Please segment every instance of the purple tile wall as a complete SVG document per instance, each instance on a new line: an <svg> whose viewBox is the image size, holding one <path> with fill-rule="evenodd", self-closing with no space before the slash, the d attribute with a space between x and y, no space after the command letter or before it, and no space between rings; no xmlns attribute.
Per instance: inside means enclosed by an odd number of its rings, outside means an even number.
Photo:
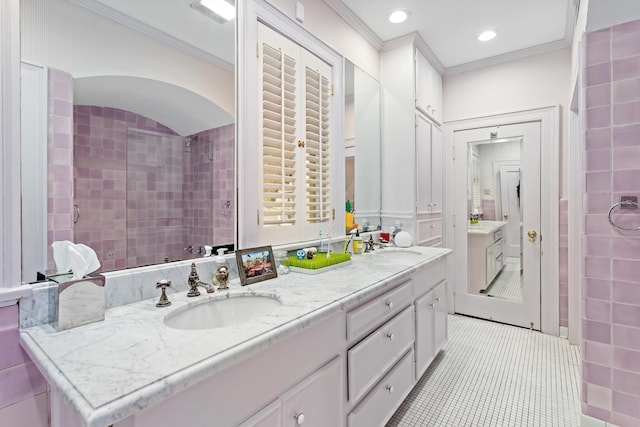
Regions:
<svg viewBox="0 0 640 427"><path fill-rule="evenodd" d="M157 198L133 200L133 206L127 206L127 129L132 128L170 135L176 135L173 131L152 120L137 114L112 108L76 105L74 109L74 136L75 200L80 209L80 219L75 226L75 242L90 245L96 252L104 270L119 269L138 264L128 264L129 256L135 260L138 256L127 253L127 217L144 225L148 218L141 212L151 206ZM141 235L142 243L151 257L156 254L160 263L164 257L163 240L158 236L147 236ZM133 191L137 191L143 186L153 186L153 182L147 182L147 178L152 179L164 176L159 168L147 175L144 171L134 170ZM148 156L152 156L157 152L152 150ZM146 160L137 158L140 162L144 164ZM127 209L132 209L127 216ZM138 237L135 230L133 236Z"/></svg>
<svg viewBox="0 0 640 427"><path fill-rule="evenodd" d="M582 282L582 409L584 414L621 426L640 426L640 274L640 233L617 230L608 223L607 214L610 206L624 195L640 196L640 21L634 21L585 35L585 64L583 86L586 101L584 163L586 188L583 203L585 226L583 239L584 275ZM629 227L640 226L640 211L628 211L615 216L616 221Z"/></svg>
<svg viewBox="0 0 640 427"><path fill-rule="evenodd" d="M137 114L116 109L90 106L75 106L74 165L76 170L75 181L75 199L80 208L80 219L75 228L75 241L87 244L95 249L104 271L161 262L166 258L173 260L186 258L185 247L192 245L197 248L206 244L224 244L233 242L234 216L233 207L223 209L225 200L234 201L234 124L191 135L191 147L185 147L185 139L161 124Z"/></svg>
<svg viewBox="0 0 640 427"><path fill-rule="evenodd" d="M559 308L559 319L561 327L569 327L568 316L568 199L561 199L559 205L559 216L560 220L559 227Z"/></svg>
<svg viewBox="0 0 640 427"><path fill-rule="evenodd" d="M207 244L220 245L234 242L234 178L235 126L231 124L196 134L191 136L192 143L189 151L185 156L185 185L184 190L185 204L184 208L185 228L185 246L190 244L198 247Z"/></svg>
<svg viewBox="0 0 640 427"><path fill-rule="evenodd" d="M73 86L71 74L50 68L48 72L48 116L47 155L48 159L47 182L48 187L47 192L48 230L47 239L48 269L54 269L53 255L51 244L58 240L73 240Z"/></svg>
<svg viewBox="0 0 640 427"><path fill-rule="evenodd" d="M483 220L487 220L496 221L496 203L495 199L481 199L482 218Z"/></svg>
<svg viewBox="0 0 640 427"><path fill-rule="evenodd" d="M47 391L47 384L44 378L19 344L18 335L18 304L12 306L0 308L0 413L5 408Z"/></svg>

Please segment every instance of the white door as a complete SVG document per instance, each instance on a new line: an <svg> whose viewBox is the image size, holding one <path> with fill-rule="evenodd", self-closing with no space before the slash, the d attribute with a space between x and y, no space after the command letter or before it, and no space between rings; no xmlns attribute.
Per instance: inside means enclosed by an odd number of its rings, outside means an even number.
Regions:
<svg viewBox="0 0 640 427"><path fill-rule="evenodd" d="M508 166L502 164L499 169L500 189L499 200L501 207L500 214L496 219L508 222L507 229L506 253L507 257L516 258L520 258L521 254L521 225L522 221L521 214L520 191L520 164Z"/></svg>
<svg viewBox="0 0 640 427"><path fill-rule="evenodd" d="M456 155L454 162L454 208L455 212L454 239L454 261L455 265L454 280L454 312L540 330L541 258L541 247L539 238L541 217L540 200L540 168L541 122L532 122L494 127L458 131L454 133L454 143ZM499 246L488 237L484 247L476 245L469 251L470 232L468 216L470 203L468 199L468 155L471 151L471 147L486 144L497 144L508 142L516 141L521 160L520 183L520 201L522 217L522 233L519 226L517 231L518 239L522 238L522 271L507 271L507 268L498 266L498 275L495 280L507 273L512 274L509 283L521 283L521 297L513 299L496 297L476 286L470 286L470 268L488 268L483 266L496 266L496 262L488 262L487 256L495 256ZM480 150L481 180L483 172L483 151L493 152L491 162L500 161L498 145L491 145L489 150ZM481 184L484 191L489 182L499 183L497 177L488 176ZM488 227L494 225L487 222L479 225ZM530 230L532 238L527 237ZM512 156L508 153L504 156ZM492 282L486 285L496 284Z"/></svg>

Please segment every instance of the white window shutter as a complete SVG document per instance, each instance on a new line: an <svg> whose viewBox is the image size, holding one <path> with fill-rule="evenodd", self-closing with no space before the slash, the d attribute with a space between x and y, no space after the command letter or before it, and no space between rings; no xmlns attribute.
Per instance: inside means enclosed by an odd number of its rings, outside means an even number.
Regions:
<svg viewBox="0 0 640 427"><path fill-rule="evenodd" d="M321 225L331 221L330 143L331 66L290 40L259 23L259 100L258 107L260 147L260 175L259 189L262 196L259 205L259 241L264 244L275 244L313 239L317 237Z"/></svg>

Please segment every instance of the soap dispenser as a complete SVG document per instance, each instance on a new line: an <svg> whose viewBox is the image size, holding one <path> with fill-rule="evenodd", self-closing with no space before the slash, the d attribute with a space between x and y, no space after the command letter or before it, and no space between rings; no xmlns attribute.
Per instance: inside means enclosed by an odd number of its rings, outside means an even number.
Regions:
<svg viewBox="0 0 640 427"><path fill-rule="evenodd" d="M217 250L218 254L215 258L216 265L216 269L213 275L213 279L212 280L214 284L218 285L218 289L222 290L229 289L227 284L229 277L229 267L224 256L224 252L228 249L226 248L220 248Z"/></svg>

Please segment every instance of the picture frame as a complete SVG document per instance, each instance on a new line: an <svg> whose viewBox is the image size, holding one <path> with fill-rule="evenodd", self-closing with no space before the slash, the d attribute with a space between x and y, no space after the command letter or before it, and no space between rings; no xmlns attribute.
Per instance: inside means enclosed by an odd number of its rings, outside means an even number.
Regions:
<svg viewBox="0 0 640 427"><path fill-rule="evenodd" d="M270 279L277 277L277 271L271 245L238 250L235 253L241 285L244 286Z"/></svg>

